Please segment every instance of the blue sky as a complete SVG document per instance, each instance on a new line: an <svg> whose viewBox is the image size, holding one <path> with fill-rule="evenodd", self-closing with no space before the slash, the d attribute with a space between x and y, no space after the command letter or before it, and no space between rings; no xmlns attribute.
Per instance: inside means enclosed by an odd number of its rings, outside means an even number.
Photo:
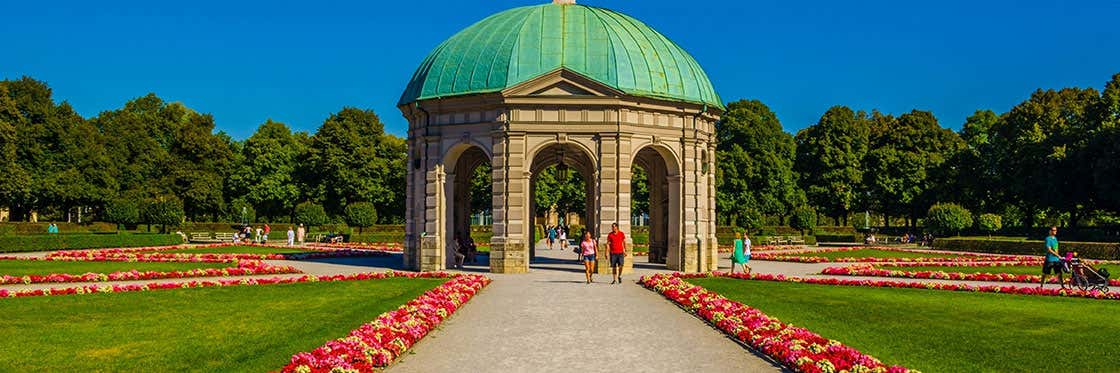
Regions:
<svg viewBox="0 0 1120 373"><path fill-rule="evenodd" d="M169 101L180 101L199 111L213 113L219 128L242 140L269 118L312 133L328 115L346 105L374 109L392 133L404 135L406 125L394 105L416 66L443 39L493 13L516 6L540 4L546 0L436 1L202 1L186 2L120 1L7 2L0 28L0 78L13 79L25 74L50 83L57 99L70 102L84 117L120 107L128 100L152 92ZM1038 88L1089 87L1100 89L1112 74L1120 72L1120 28L1116 24L1120 1L818 1L635 1L583 0L579 3L607 7L634 16L670 37L696 57L725 101L747 98L761 99L777 113L787 131L794 132L814 122L830 106L839 104L900 114L915 108L934 111L944 127L957 128L975 109L1005 111Z"/></svg>

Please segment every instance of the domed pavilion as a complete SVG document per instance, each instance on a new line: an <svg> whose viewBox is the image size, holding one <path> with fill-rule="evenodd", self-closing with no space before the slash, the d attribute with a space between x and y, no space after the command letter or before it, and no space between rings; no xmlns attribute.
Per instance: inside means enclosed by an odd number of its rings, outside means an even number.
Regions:
<svg viewBox="0 0 1120 373"><path fill-rule="evenodd" d="M490 252L490 270L497 273L527 273L539 233L535 232L534 184L544 169L555 165L577 173L586 183L585 225L601 243L599 272L608 272L605 245L613 222L628 234L627 250L631 255L631 182L633 166L641 167L649 177L649 256L627 256L626 272L635 260L662 263L669 269L691 272L715 271L718 257L715 229L714 125L725 108L701 66L678 45L641 21L615 11L558 0L550 4L522 7L497 13L461 31L435 48L420 64L397 104L409 124L405 265L413 270L433 271L446 269L450 262L446 249L457 234L469 234L471 177L476 167L487 163L491 166L493 234Z"/></svg>

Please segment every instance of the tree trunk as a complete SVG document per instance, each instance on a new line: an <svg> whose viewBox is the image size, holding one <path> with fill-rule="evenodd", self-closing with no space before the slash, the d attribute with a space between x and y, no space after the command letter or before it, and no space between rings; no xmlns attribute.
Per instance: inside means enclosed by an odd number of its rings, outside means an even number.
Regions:
<svg viewBox="0 0 1120 373"><path fill-rule="evenodd" d="M884 227L887 229L891 228L890 227L890 217L889 213L884 213Z"/></svg>

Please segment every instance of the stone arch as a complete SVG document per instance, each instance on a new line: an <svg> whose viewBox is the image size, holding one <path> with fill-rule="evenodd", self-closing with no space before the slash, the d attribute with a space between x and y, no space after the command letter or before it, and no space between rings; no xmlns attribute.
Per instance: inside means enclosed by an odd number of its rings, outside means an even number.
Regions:
<svg viewBox="0 0 1120 373"><path fill-rule="evenodd" d="M528 198L529 214L535 218L537 209L536 200L536 187L539 175L549 167L559 164L565 165L573 171L579 173L584 183L585 193L583 223L588 228L596 227L598 219L595 209L597 190L597 176L598 163L597 159L584 144L576 141L547 141L532 149L528 158L530 177ZM535 242L541 237L535 237L535 229L530 229L530 242ZM531 245L529 249L530 258L535 256L535 245Z"/></svg>
<svg viewBox="0 0 1120 373"><path fill-rule="evenodd" d="M682 236L680 223L683 219L681 204L682 199L681 172L681 165L674 151L669 147L658 144L648 144L636 147L632 157L633 166L638 166L645 170L648 177L649 189L649 245L648 262L665 264L671 269L679 269L683 267Z"/></svg>
<svg viewBox="0 0 1120 373"><path fill-rule="evenodd" d="M472 139L468 139L450 146L444 154L443 161L444 180L443 205L443 225L439 233L444 248L455 247L453 242L458 235L469 235L471 227L470 221L471 209L471 190L472 178L475 169L483 164L492 164L492 158L484 145ZM443 260L446 267L450 268L453 259L453 255L445 255Z"/></svg>

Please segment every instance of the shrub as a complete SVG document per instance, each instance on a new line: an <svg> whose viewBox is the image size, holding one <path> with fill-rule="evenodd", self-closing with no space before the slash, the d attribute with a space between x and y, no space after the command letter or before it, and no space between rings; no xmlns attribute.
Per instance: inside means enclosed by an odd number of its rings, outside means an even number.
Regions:
<svg viewBox="0 0 1120 373"><path fill-rule="evenodd" d="M17 252L105 248L157 246L175 245L183 243L181 236L174 234L63 234L61 235L10 236L0 237L0 252Z"/></svg>
<svg viewBox="0 0 1120 373"><path fill-rule="evenodd" d="M761 229L764 225L764 217L760 212L752 208L746 208L742 211L739 223L748 231Z"/></svg>
<svg viewBox="0 0 1120 373"><path fill-rule="evenodd" d="M968 210L959 205L951 203L939 203L930 207L925 220L925 224L927 229L942 235L957 234L962 230L972 226L973 222L972 215Z"/></svg>
<svg viewBox="0 0 1120 373"><path fill-rule="evenodd" d="M297 223L301 223L307 225L310 232L310 227L328 224L330 220L322 206L311 202L304 202L299 204L295 208L295 219Z"/></svg>
<svg viewBox="0 0 1120 373"><path fill-rule="evenodd" d="M816 219L817 215L815 210L808 206L803 206L797 208L792 211L792 217L790 223L791 227L801 230L803 234L806 230L811 231L816 228Z"/></svg>
<svg viewBox="0 0 1120 373"><path fill-rule="evenodd" d="M982 231L986 233L990 236L993 233L1000 230L1002 227L1002 219L1000 215L985 213L987 214L982 214L977 218L977 222L978 228Z"/></svg>
<svg viewBox="0 0 1120 373"><path fill-rule="evenodd" d="M185 215L182 202L174 198L149 200L143 208L142 217L145 223L150 224L161 225L161 233L167 233L169 226L178 226L183 223Z"/></svg>
<svg viewBox="0 0 1120 373"><path fill-rule="evenodd" d="M1042 255L1045 246L1043 241L1005 240L976 237L955 237L951 238L939 238L934 241L932 247L937 249L953 251L962 251L1001 254L1024 255ZM1076 251L1080 257L1086 258L1112 260L1120 259L1120 244L1114 243L1070 242L1060 242L1061 255L1069 251Z"/></svg>
<svg viewBox="0 0 1120 373"><path fill-rule="evenodd" d="M141 212L140 205L136 199L120 198L111 201L106 205L104 215L104 220L110 222L120 225L133 226L141 222Z"/></svg>
<svg viewBox="0 0 1120 373"><path fill-rule="evenodd" d="M347 224L351 226L355 226L359 228L359 234L363 233L363 228L374 225L377 221L378 216L376 208L372 203L364 202L348 204L345 209L346 219Z"/></svg>

